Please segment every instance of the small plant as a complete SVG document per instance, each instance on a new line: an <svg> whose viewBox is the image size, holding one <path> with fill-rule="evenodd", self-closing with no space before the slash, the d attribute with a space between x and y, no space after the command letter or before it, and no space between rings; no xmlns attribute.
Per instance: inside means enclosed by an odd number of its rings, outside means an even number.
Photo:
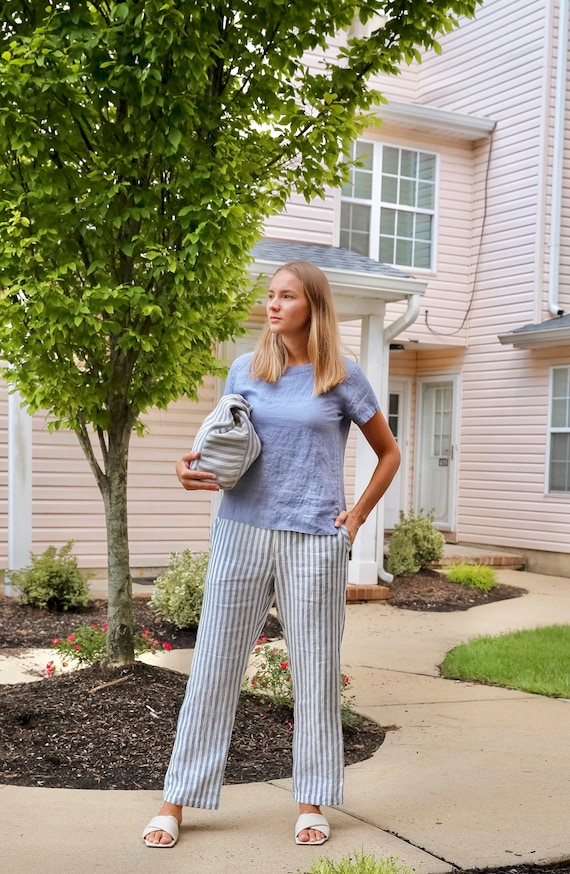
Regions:
<svg viewBox="0 0 570 874"><path fill-rule="evenodd" d="M421 509L417 515L411 510L407 516L400 510L400 522L395 525L393 534L390 541L387 568L389 572L396 576L418 572L432 563L440 560L443 555L445 540L440 531L435 527L433 519L433 512L426 513Z"/></svg>
<svg viewBox="0 0 570 874"><path fill-rule="evenodd" d="M87 606L89 598L88 580L91 576L80 571L75 557L71 555L73 541L69 540L59 551L53 546L48 547L40 556L31 555L31 564L23 569L8 572L11 583L19 590L21 603L38 608L63 612L80 607Z"/></svg>
<svg viewBox="0 0 570 874"><path fill-rule="evenodd" d="M490 566L472 564L460 563L446 571L446 575L449 580L470 588L486 592L491 591L498 583L496 571Z"/></svg>
<svg viewBox="0 0 570 874"><path fill-rule="evenodd" d="M283 649L275 647L268 642L266 638L261 638L254 650L255 664L255 672L251 678L245 678L243 684L244 691L268 698L276 704L293 710L294 704L294 693L287 652ZM340 679L342 720L345 725L354 723L357 718L352 709L352 696L348 696L350 681L349 677L342 673Z"/></svg>
<svg viewBox="0 0 570 874"><path fill-rule="evenodd" d="M66 668L70 661L80 666L95 664L103 660L106 652L107 622L100 623L94 623L90 626L78 626L73 633L64 638L56 638L52 640L52 646L61 658L62 666ZM172 645L166 642L161 645L152 635L151 631L147 629L135 635L134 640L135 657L147 653L155 653L161 649L168 651L172 651ZM54 662L50 661L46 667L48 676L52 676L57 669Z"/></svg>
<svg viewBox="0 0 570 874"><path fill-rule="evenodd" d="M202 606L205 580L209 558L208 554L194 554L188 549L180 553L171 553L166 573L156 579L154 592L151 599L151 605L159 616L173 624L178 628L197 628Z"/></svg>
<svg viewBox="0 0 570 874"><path fill-rule="evenodd" d="M376 859L372 854L355 853L354 856L346 856L337 861L320 857L314 861L307 874L412 874L412 870L407 866L399 863L398 859L392 857L380 859Z"/></svg>

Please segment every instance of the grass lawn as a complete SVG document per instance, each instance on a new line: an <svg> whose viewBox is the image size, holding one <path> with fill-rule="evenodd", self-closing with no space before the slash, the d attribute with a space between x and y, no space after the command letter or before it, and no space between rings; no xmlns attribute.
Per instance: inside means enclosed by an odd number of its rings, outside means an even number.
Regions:
<svg viewBox="0 0 570 874"><path fill-rule="evenodd" d="M553 625L540 628L511 632L502 635L478 637L451 650L446 656L441 667L442 677L474 681L552 697L570 698L570 625Z"/></svg>

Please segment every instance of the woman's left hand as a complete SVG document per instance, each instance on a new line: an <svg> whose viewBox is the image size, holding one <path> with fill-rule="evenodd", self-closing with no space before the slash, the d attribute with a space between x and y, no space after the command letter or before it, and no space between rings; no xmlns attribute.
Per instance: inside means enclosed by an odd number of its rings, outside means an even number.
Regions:
<svg viewBox="0 0 570 874"><path fill-rule="evenodd" d="M339 513L335 521L335 527L339 529L342 524L346 527L350 538L351 545L353 544L360 526L357 522L351 515L349 511L344 510Z"/></svg>

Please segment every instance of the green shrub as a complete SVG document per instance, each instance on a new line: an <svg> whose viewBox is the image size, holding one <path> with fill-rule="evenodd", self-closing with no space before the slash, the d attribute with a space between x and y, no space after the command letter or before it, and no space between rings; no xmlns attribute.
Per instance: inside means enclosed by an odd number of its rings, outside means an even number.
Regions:
<svg viewBox="0 0 570 874"><path fill-rule="evenodd" d="M156 579L154 592L151 599L151 604L156 613L179 628L196 628L200 619L206 573L209 559L209 554L194 554L188 549L180 553L171 553L166 573Z"/></svg>
<svg viewBox="0 0 570 874"><path fill-rule="evenodd" d="M446 575L449 580L470 588L480 590L486 592L492 590L498 583L496 571L490 566L460 563L446 571Z"/></svg>
<svg viewBox="0 0 570 874"><path fill-rule="evenodd" d="M81 572L78 567L76 558L71 555L73 541L69 540L59 551L53 546L48 547L40 556L31 555L31 563L27 568L7 572L11 582L19 591L21 603L38 608L63 612L79 607L87 606L89 598L88 581L92 575Z"/></svg>
<svg viewBox="0 0 570 874"><path fill-rule="evenodd" d="M412 874L412 869L400 863L398 859L391 857L377 860L373 855L356 853L352 856L344 857L337 861L320 857L315 860L306 874Z"/></svg>
<svg viewBox="0 0 570 874"><path fill-rule="evenodd" d="M421 509L417 515L411 510L407 516L400 510L400 521L395 525L393 534L390 541L387 565L387 570L395 576L415 573L442 558L445 540L441 533L435 526L433 520L433 513L426 513Z"/></svg>

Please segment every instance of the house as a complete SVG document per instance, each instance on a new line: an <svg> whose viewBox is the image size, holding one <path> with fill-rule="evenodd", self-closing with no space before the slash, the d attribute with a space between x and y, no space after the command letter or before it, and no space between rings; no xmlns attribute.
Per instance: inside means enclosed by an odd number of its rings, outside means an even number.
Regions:
<svg viewBox="0 0 570 874"><path fill-rule="evenodd" d="M369 373L402 452L402 466L379 511L362 531L351 567L351 582L372 582L383 576L382 535L398 521L400 509L431 510L447 540L523 552L530 570L570 576L570 149L568 55L569 0L484 0L475 17L441 39L443 54L427 53L422 63L405 67L399 77L378 79L377 85L388 101L377 108L383 125L368 128L353 149L360 162L343 188L312 204L293 197L284 212L267 223L265 239L256 247L252 274L270 275L276 265L305 254L324 268L332 283L344 341ZM9 535L13 550L38 552L72 538L82 567L105 568L105 525L100 495L74 435L64 432L49 434L41 415L28 421L13 402L10 423L6 390L0 396L0 567L8 564ZM165 566L170 551L208 549L208 531L215 505L207 493L190 496L179 487L173 473L175 460L190 447L199 423L215 402L222 386L207 379L198 405L184 400L148 415L149 435L133 442L130 457L130 535L132 567L148 575ZM370 459L355 434L347 455L347 495L351 498L369 471ZM260 310L252 311L248 335L220 352L228 360L253 344L261 319ZM8 526L8 487L21 510ZM8 477L8 444L11 448L12 477ZM32 508L32 524L21 526Z"/></svg>

